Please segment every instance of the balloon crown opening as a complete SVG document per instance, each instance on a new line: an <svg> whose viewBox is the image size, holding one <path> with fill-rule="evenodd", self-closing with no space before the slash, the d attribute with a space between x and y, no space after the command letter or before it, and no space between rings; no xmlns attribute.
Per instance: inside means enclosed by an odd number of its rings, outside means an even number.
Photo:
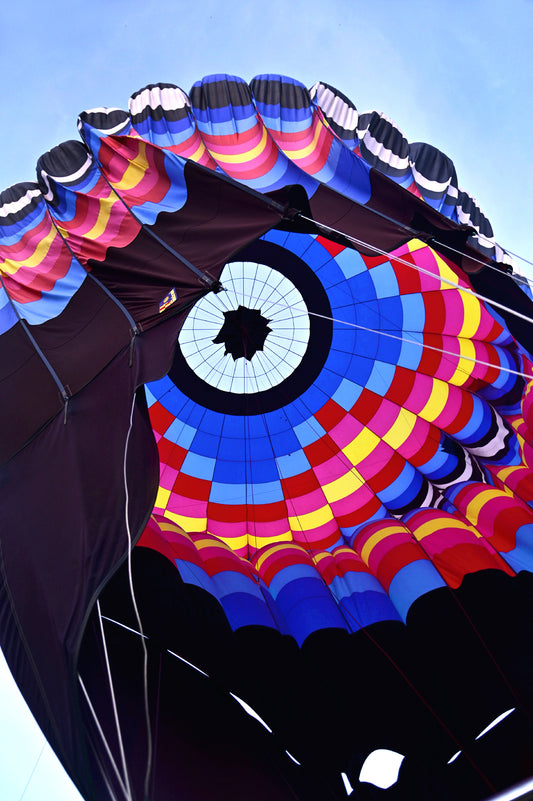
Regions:
<svg viewBox="0 0 533 801"><path fill-rule="evenodd" d="M264 317L259 309L251 309L241 305L237 309L224 312L225 321L218 335L212 340L214 344L225 344L225 355L231 355L233 359L244 358L250 361L258 350L263 350L266 339L272 329L267 326L270 320Z"/></svg>

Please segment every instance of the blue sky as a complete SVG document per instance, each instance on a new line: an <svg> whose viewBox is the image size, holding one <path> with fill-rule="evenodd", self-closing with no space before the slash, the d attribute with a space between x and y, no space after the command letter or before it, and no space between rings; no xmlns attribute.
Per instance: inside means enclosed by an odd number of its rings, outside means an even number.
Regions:
<svg viewBox="0 0 533 801"><path fill-rule="evenodd" d="M98 106L127 107L129 95L150 82L173 82L186 91L205 74L225 72L248 79L265 72L288 74L311 87L318 79L333 85L351 98L361 112L375 108L394 120L411 141L428 141L450 155L456 166L460 185L476 198L492 223L499 244L533 261L530 243L533 167L528 153L533 117L531 100L533 0L438 0L329 0L322 2L237 0L232 5L219 0L169 1L134 0L48 1L17 0L0 8L0 63L2 74L2 122L0 129L0 188L35 178L35 163L40 154L62 141L77 138L77 113ZM0 798L9 801L39 801L71 801L77 795L59 784L45 750L28 785L23 791L42 748L42 736L26 732L22 714L14 706L16 694L0 672Z"/></svg>

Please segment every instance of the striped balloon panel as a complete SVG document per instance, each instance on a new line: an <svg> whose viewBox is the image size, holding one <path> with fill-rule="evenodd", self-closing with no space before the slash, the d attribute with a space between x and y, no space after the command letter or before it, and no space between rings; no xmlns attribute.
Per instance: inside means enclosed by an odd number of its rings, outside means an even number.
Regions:
<svg viewBox="0 0 533 801"><path fill-rule="evenodd" d="M204 247L202 237L196 233L198 226L196 208L200 207L198 193L191 203L185 172L186 168L193 169L185 160L135 136L95 136L91 138L95 152L89 154L82 143L68 143L47 153L39 160L40 182L49 194L47 198L54 225L75 257L110 289L132 317L132 324L150 326L159 321L161 311L166 309L165 300L185 302L189 294L195 299L204 286L203 280L188 266L189 258L180 256L184 248L204 256L207 263L197 265L200 271L224 257L240 240L231 245L231 237L225 240L208 231L214 241L209 249ZM215 210L219 202L216 187L203 209ZM136 281L146 285L148 276L152 283L141 292L132 289ZM186 207L188 212L174 223L172 216ZM234 197L235 202L244 208L247 197ZM89 119L84 122L84 131L89 130ZM183 241L192 229L192 234L187 243ZM231 205L227 213L237 215ZM237 232L237 236L246 237L244 232ZM213 180L209 171L208 182Z"/></svg>
<svg viewBox="0 0 533 801"><path fill-rule="evenodd" d="M160 145L153 143L151 138L142 136L132 126L130 116L125 112L120 112L120 121L116 121L119 110L110 110L108 114L103 110L85 112L80 115L78 125L80 133L108 183L117 191L143 222L149 223L153 221L158 212L154 207L158 202L162 202L161 211L176 211L183 205L183 160L171 152L165 156Z"/></svg>
<svg viewBox="0 0 533 801"><path fill-rule="evenodd" d="M384 115L376 111L359 114L353 102L340 92L327 84L319 82L310 89L310 95L328 125L347 147L360 156L369 164L392 178L406 188L418 193L411 171L409 155L409 142L394 122Z"/></svg>
<svg viewBox="0 0 533 801"><path fill-rule="evenodd" d="M343 613L349 628L353 631L379 621L388 620L400 620L400 615L384 589L358 553L351 548L340 546L330 552L318 552L313 554L313 560ZM280 549L279 545L273 547Z"/></svg>
<svg viewBox="0 0 533 801"><path fill-rule="evenodd" d="M164 149L175 153L184 158L189 158L211 169L216 169L217 165L208 152L202 139L187 95L178 87L171 84L159 84L148 86L132 95L129 102L129 111L133 130L142 138Z"/></svg>
<svg viewBox="0 0 533 801"><path fill-rule="evenodd" d="M96 162L81 143L65 143L41 157L38 165L43 189L49 202L54 220L63 237L68 238L69 247L84 264L90 259L103 261L109 247L124 247L134 239L140 229L140 224L128 211L103 175Z"/></svg>
<svg viewBox="0 0 533 801"><path fill-rule="evenodd" d="M338 628L356 632L363 626L383 620L398 620L399 616L380 584L357 555L345 548L334 549L331 553L317 552L309 553L297 545L278 544L266 547L255 555L253 564L270 592L282 618L290 631L300 643L312 632L322 628Z"/></svg>
<svg viewBox="0 0 533 801"><path fill-rule="evenodd" d="M458 588L467 574L486 569L497 569L512 575L514 571L493 547L489 540L482 536L481 531L459 517L450 515L440 510L425 509L409 513L405 517L405 521L412 534L438 570L448 586Z"/></svg>
<svg viewBox="0 0 533 801"><path fill-rule="evenodd" d="M458 485L448 490L447 497L451 503L488 541L493 549L499 553L515 572L523 570L531 571L533 567L533 550L532 545L533 523L531 508L518 498L496 488L472 482Z"/></svg>
<svg viewBox="0 0 533 801"><path fill-rule="evenodd" d="M0 335L10 330L17 322L18 318L12 303L6 291L3 287L0 287Z"/></svg>
<svg viewBox="0 0 533 801"><path fill-rule="evenodd" d="M411 168L409 146L405 137L392 120L377 112L370 112L359 116L359 126L357 131L358 141L357 151L365 161L408 189L412 185L416 186Z"/></svg>
<svg viewBox="0 0 533 801"><path fill-rule="evenodd" d="M98 148L98 139L108 136L131 135L136 135L132 128L130 114L123 109L101 107L79 113L77 124L78 130L88 149L91 151Z"/></svg>
<svg viewBox="0 0 533 801"><path fill-rule="evenodd" d="M458 187L454 166L450 159L432 146L422 143L409 144L397 125L379 112L358 113L354 104L333 87L319 83L309 91L297 81L280 75L258 75L248 86L241 78L221 74L208 76L193 85L189 97L174 84L150 85L133 94L129 103L130 113L115 109L100 109L80 115L79 128L91 150L94 136L125 134L138 136L162 148L226 174L262 192L293 184L303 185L310 197L316 190L316 181L324 183L359 202L366 203L370 198L368 167L373 166L456 222L472 225L482 234L482 238L472 237L472 244L488 255L496 254L491 225L474 199ZM91 130L85 131L88 117L93 119ZM498 260L508 260L507 255L499 251Z"/></svg>
<svg viewBox="0 0 533 801"><path fill-rule="evenodd" d="M530 381L526 384L522 398L522 410L523 418L528 428L529 432L533 433L533 381Z"/></svg>
<svg viewBox="0 0 533 801"><path fill-rule="evenodd" d="M355 631L374 622L405 619L412 603L428 591L448 586L453 589L459 587L465 575L483 569L499 570L512 576L514 572L479 531L465 521L436 509L422 509L406 515L404 522L388 520L371 523L361 528L351 548L341 546L329 552L309 552L297 544L280 543L268 546L257 552L250 562L240 558L224 544L208 534L186 534L180 527L154 514L138 544L157 550L175 563L183 580L207 591L220 602L233 629L246 625L265 625L293 635L300 643L314 630L332 627Z"/></svg>
<svg viewBox="0 0 533 801"><path fill-rule="evenodd" d="M85 279L86 273L66 246L54 225L44 198L36 185L19 184L3 193L0 199L0 268L3 286L0 298L2 329L6 330L14 324L18 316L33 325L38 325L59 315Z"/></svg>
<svg viewBox="0 0 533 801"><path fill-rule="evenodd" d="M170 560L177 568L183 581L208 592L219 601L229 622L233 629L248 625L263 625L289 634L269 592L249 562L239 557L216 538L206 534L187 534L178 526L167 519L153 514L138 543L139 547L147 547L157 551Z"/></svg>
<svg viewBox="0 0 533 801"><path fill-rule="evenodd" d="M156 508L189 531L207 530L245 557L270 544L290 540L308 550L331 549L352 541L361 524L403 515L413 509L449 503L444 494L454 481L488 481L488 465L522 465L521 455L511 427L496 410L500 397L505 402L521 378L496 366L515 365L514 345L508 333L474 297L444 282L454 276L445 261L419 242L413 242L390 257L369 259L352 250L335 247L334 257L319 238L273 231L263 238L299 255L320 279L329 300L333 321L331 347L316 380L289 403L281 399L279 408L246 418L209 409L185 394L168 378L150 385L149 402L161 456L161 481ZM410 268L412 262L428 271L420 274ZM490 367L475 361L476 357L492 361Z"/></svg>
<svg viewBox="0 0 533 801"><path fill-rule="evenodd" d="M191 90L191 106L204 143L212 159L229 176L259 191L266 192L293 184L301 184L310 196L316 191L317 183L304 171L299 169L279 148L267 129L255 106L250 89L242 79L232 76L219 76L215 75L196 83Z"/></svg>
<svg viewBox="0 0 533 801"><path fill-rule="evenodd" d="M409 153L412 176L421 196L426 202L451 219L458 221L456 208L458 196L457 183L457 178L454 165L451 159L433 146L426 143L416 143L409 146Z"/></svg>
<svg viewBox="0 0 533 801"><path fill-rule="evenodd" d="M247 85L240 77L219 74L206 77L192 85L189 97L173 84L150 85L133 94L129 105L133 129L142 137L161 147L219 170L262 191L300 182L311 196L316 188L308 175L363 203L370 198L367 167L375 167L455 221L475 226L484 237L475 241L476 247L490 254L494 253L493 233L489 222L472 197L458 188L454 165L448 157L432 146L422 143L409 144L397 124L378 112L358 113L354 104L337 90L319 82L309 91L299 82L280 75L259 75ZM121 123L114 122L108 129L119 132Z"/></svg>
<svg viewBox="0 0 533 801"><path fill-rule="evenodd" d="M533 455L530 448L525 455L522 450L522 460L527 466L522 465L505 467L491 466L490 471L494 484L497 488L512 494L526 503L530 506L533 506L533 474L531 470L533 467Z"/></svg>
<svg viewBox="0 0 533 801"><path fill-rule="evenodd" d="M355 151L359 146L360 135L359 130L359 113L353 102L343 94L327 84L318 82L309 89L310 98L317 104L319 110L325 121L335 134L346 146Z"/></svg>
<svg viewBox="0 0 533 801"><path fill-rule="evenodd" d="M96 272L106 286L111 286L119 305L125 301L136 321L147 325L159 319L160 305L175 284L180 283L182 302L188 293L195 295L204 283L179 260L181 249L188 246L194 257L203 252L205 262L198 265L199 269L218 268L223 259L250 236L244 228L225 240L212 229L208 230L214 244L205 249L203 238L194 233L183 246L188 230L198 230L197 208L203 208L197 193L191 203L184 170L193 174L193 183L202 185L211 205L206 217L205 228L211 223L211 213L217 216L220 205L211 172L197 176L196 167L177 155L140 138L132 129L126 112L105 109L84 113L80 118L80 130L86 142L72 141L61 144L42 156L38 162L38 184L21 184L3 193L1 202L0 255L4 280L2 296L2 326L4 330L12 327L18 315L32 323L38 324L57 317L80 287L88 269ZM265 211L261 201L255 201L239 190L225 186L235 204L228 206L227 213L232 221L250 211L252 215L260 210L266 216L263 229L279 219L279 215ZM143 280L149 263L153 271L155 262L158 281L149 296L130 299L127 279L136 276ZM184 226L169 223L169 215L182 211L186 204L189 218ZM226 218L220 225L227 228Z"/></svg>
<svg viewBox="0 0 533 801"><path fill-rule="evenodd" d="M167 156L158 148L135 137L108 137L97 139L99 147L94 149L94 158L86 158L80 163L85 154L81 148L72 155L70 165L73 172L61 178L54 177L55 150L40 160L41 177L53 188L54 216L68 236L72 247L85 259L103 260L108 247L124 247L132 241L140 230L141 223L152 224L161 211L176 211L182 207L186 198L186 189L183 176L183 163L176 157Z"/></svg>
<svg viewBox="0 0 533 801"><path fill-rule="evenodd" d="M353 103L328 84L317 84L310 92L298 81L278 75L260 75L248 85L236 76L212 75L195 84L188 98L182 90L171 84L150 85L132 94L129 113L120 109L95 109L81 114L77 125L91 153L98 157L99 140L127 135L227 174L263 192L294 184L301 184L311 197L319 181L362 203L367 203L371 196L368 172L372 165L455 221L472 225L483 234L483 238L471 240L477 248L490 255L496 253L490 224L471 196L459 189L452 161L431 146L423 144L409 145L396 125L383 115L373 112L359 115ZM146 154L141 154L138 165L131 165L130 172L143 171ZM508 260L508 256L499 250L498 259ZM116 180L122 180L120 166Z"/></svg>
<svg viewBox="0 0 533 801"><path fill-rule="evenodd" d="M361 527L353 541L352 547L358 552L385 589L402 619L405 620L410 607L415 600L428 592L445 586L445 581L405 524L400 521L390 520L375 521Z"/></svg>
<svg viewBox="0 0 533 801"><path fill-rule="evenodd" d="M367 203L371 195L368 166L345 146L324 123L304 86L298 82L281 76L257 76L250 84L257 109L278 148L299 167L324 184L361 203Z"/></svg>
<svg viewBox="0 0 533 801"><path fill-rule="evenodd" d="M482 236L473 240L478 248L489 255L494 255L495 249L492 227L474 199L466 192L460 190L454 165L450 158L434 147L425 143L409 143L397 125L378 111L358 113L354 104L333 86L319 82L312 87L311 95L333 131L342 141L368 163L423 199L443 214L456 222L469 224L476 228Z"/></svg>
<svg viewBox="0 0 533 801"><path fill-rule="evenodd" d="M384 589L359 555L348 547L340 547L331 552L315 552L310 554L298 545L272 545L257 553L251 563L238 557L228 546L209 534L186 534L179 526L157 515L152 516L139 541L139 546L156 550L175 564L183 581L208 592L219 601L233 630L248 625L263 625L293 636L301 644L311 632L321 628L340 628L350 632L383 620L400 620L400 615Z"/></svg>
<svg viewBox="0 0 533 801"><path fill-rule="evenodd" d="M389 520L371 523L362 527L353 540L353 547L369 565L387 591L404 620L413 601L425 593L446 585L453 589L460 586L465 575L484 569L495 569L513 575L513 571L481 534L465 520L437 509L423 509L407 513L401 522Z"/></svg>

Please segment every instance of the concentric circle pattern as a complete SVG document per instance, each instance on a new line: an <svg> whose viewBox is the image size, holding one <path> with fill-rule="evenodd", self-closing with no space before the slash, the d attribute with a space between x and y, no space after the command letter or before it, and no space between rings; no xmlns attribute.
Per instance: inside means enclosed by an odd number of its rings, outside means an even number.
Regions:
<svg viewBox="0 0 533 801"><path fill-rule="evenodd" d="M387 534L386 522L405 518L416 509L439 510L439 522L451 515L467 531L473 521L469 509L458 506L452 489L459 485L493 486L496 472L504 466L510 476L521 461L519 445L505 416L520 410L508 406L521 379L514 372L521 360L512 338L475 297L450 284L458 280L443 258L415 239L388 257L369 258L320 238L272 231L261 240L300 258L320 281L331 309L332 343L323 358L317 353L318 373L311 384L302 383L296 397L285 396L281 382L275 407L262 408L260 392L253 395L253 413L224 413L202 403L201 391L194 396L180 388L180 371L150 387L152 423L159 436L162 468L157 510L189 531L206 531L231 547L236 554L248 556L274 544L291 541L312 553L352 545L371 565L373 548L392 547L399 560L394 570L404 575L396 606L403 617L415 596L441 583L441 576L429 579L423 550L405 565L398 543ZM515 570L521 559L529 560L520 542L509 542L499 550ZM201 326L198 306L182 337L188 339L194 326ZM367 525L377 526L371 538L362 535ZM402 536L415 537L406 521ZM221 319L205 334L211 338ZM315 313L312 300L308 307L311 321ZM480 532L491 539L491 530Z"/></svg>
<svg viewBox="0 0 533 801"><path fill-rule="evenodd" d="M200 299L189 314L179 336L178 343L186 362L201 380L222 391L240 394L257 393L276 386L289 376L300 363L308 345L310 332L309 315L304 301L298 289L281 273L265 265L248 262L232 262L225 267L221 275L222 291L216 295L210 294ZM223 342L214 343L224 326L226 312L236 310L240 307L257 310L265 317L269 328L263 347L250 358L233 359Z"/></svg>

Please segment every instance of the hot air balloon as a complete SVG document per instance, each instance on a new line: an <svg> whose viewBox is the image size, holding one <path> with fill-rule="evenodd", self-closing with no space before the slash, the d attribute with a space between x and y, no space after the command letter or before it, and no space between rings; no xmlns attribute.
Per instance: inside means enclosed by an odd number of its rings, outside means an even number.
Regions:
<svg viewBox="0 0 533 801"><path fill-rule="evenodd" d="M531 608L533 581L532 365L531 300L513 277L511 261L494 240L489 221L458 184L452 160L428 144L409 144L395 124L379 113L360 114L348 98L326 83L308 89L293 79L263 74L248 84L234 76L214 75L195 84L188 95L172 84L150 85L131 96L129 110L97 109L79 115L80 141L65 142L39 158L36 183L17 184L0 196L2 435L1 645L13 673L44 732L86 800L100 799L321 799L481 799L532 773ZM404 756L398 782L386 791L360 780L362 765L379 748Z"/></svg>

